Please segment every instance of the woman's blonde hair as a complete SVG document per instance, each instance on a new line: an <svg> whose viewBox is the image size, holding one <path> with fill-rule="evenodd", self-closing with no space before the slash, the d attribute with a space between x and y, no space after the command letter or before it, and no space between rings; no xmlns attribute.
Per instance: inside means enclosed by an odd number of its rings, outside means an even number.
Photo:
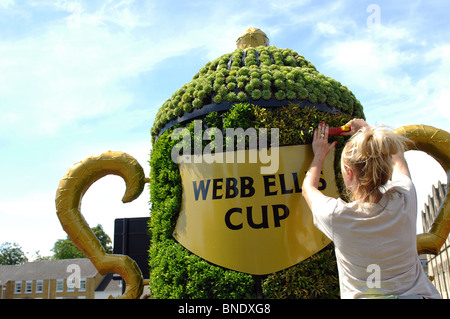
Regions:
<svg viewBox="0 0 450 319"><path fill-rule="evenodd" d="M341 160L341 168L348 167L353 171L355 181L349 195L351 200L359 199L365 202L374 203L378 199L382 189L392 177L393 169L393 163L392 156L400 152L404 152L407 139L404 137L396 134L386 127L380 126L378 127L368 127L360 130L347 142L342 153Z"/></svg>

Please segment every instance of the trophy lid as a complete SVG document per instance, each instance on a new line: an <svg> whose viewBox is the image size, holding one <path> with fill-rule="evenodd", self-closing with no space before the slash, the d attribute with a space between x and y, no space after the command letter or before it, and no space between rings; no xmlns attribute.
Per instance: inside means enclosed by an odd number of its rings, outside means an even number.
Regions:
<svg viewBox="0 0 450 319"><path fill-rule="evenodd" d="M185 84L173 93L171 97L165 101L158 111L151 132L153 141L166 130L178 123L188 123L194 119L202 117L212 112L222 112L228 110L236 103L248 103L266 108L275 108L294 104L304 107L313 107L328 113L344 113L356 117L364 117L362 106L350 90L339 82L320 73L311 62L305 59L302 55L291 49L281 49L269 44L269 40L266 34L258 28L250 28L236 40L237 47L234 52L225 54L207 63L193 77L192 81Z"/></svg>
<svg viewBox="0 0 450 319"><path fill-rule="evenodd" d="M254 47L255 48L259 46L263 46L268 47L270 42L269 43L269 39L265 33L261 30L257 28L251 28L247 29L245 33L240 36L239 37L236 41L237 47L245 50L246 49L250 47Z"/></svg>

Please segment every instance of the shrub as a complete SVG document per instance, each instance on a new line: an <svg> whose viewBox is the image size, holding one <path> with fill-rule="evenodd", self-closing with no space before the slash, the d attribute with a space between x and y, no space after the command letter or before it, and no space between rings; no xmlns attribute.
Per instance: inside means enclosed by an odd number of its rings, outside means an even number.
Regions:
<svg viewBox="0 0 450 319"><path fill-rule="evenodd" d="M199 109L212 102L218 104L223 102L244 101L244 95L240 95L241 99L238 98L240 91L244 91L251 97L254 89L262 89L263 91L260 97L264 100L276 99L277 90L285 90L285 99L292 100L293 94L288 91L295 91L297 99L309 101L313 103L330 103L329 105L356 117L363 117L362 106L349 89L340 83L319 73L311 63L294 51L289 49L279 49L273 46L266 48L261 46L247 51L247 57L242 61L244 51L238 48L232 53L227 54L205 64L193 78L191 82L184 85L171 96L156 114L155 121L151 131L153 141L168 121L175 117L184 115L180 112L192 112L193 108ZM168 112L179 104L180 100L187 105L175 112ZM278 92L278 99L284 94ZM259 58L259 66L256 59L257 54ZM270 95L263 90L270 90ZM306 88L308 95L304 92ZM256 93L255 98L260 94ZM219 93L220 97L215 98ZM194 102L196 98L200 100ZM247 88L248 84L252 85Z"/></svg>
<svg viewBox="0 0 450 319"><path fill-rule="evenodd" d="M275 93L275 98L280 101L285 99L286 95L284 91L280 90Z"/></svg>
<svg viewBox="0 0 450 319"><path fill-rule="evenodd" d="M226 95L225 99L227 99L225 100L231 103L236 101L237 99L236 93L232 92L230 92Z"/></svg>
<svg viewBox="0 0 450 319"><path fill-rule="evenodd" d="M227 89L230 91L234 91L236 88L236 83L232 82L227 85Z"/></svg>
<svg viewBox="0 0 450 319"><path fill-rule="evenodd" d="M264 100L269 100L272 96L272 92L270 90L266 89L265 88L262 92L262 96Z"/></svg>
<svg viewBox="0 0 450 319"><path fill-rule="evenodd" d="M259 100L261 98L262 94L261 90L257 89L256 89L252 92L251 96L253 100Z"/></svg>
<svg viewBox="0 0 450 319"><path fill-rule="evenodd" d="M239 92L237 95L237 100L240 102L244 102L248 100L248 98L247 94L246 94L243 92Z"/></svg>
<svg viewBox="0 0 450 319"><path fill-rule="evenodd" d="M263 282L262 286L264 297L271 299L337 299L339 296L339 281L335 256L333 246L330 245L320 252L315 254L305 261L285 270L268 276Z"/></svg>
<svg viewBox="0 0 450 319"><path fill-rule="evenodd" d="M151 172L151 215L149 226L152 236L152 243L149 251L150 283L151 294L155 298L256 298L254 278L250 275L230 270L214 265L191 253L175 240L172 236L181 206L182 190L181 177L177 165L171 159L171 149L178 141L170 139L171 133L178 125L164 132L153 145L150 162ZM202 118L207 126L223 129L230 127L240 127L245 129L251 127L276 127L280 129L280 145L291 145L311 143L311 136L300 132L303 129L315 127L323 120L331 126L340 126L352 118L348 115L332 114L321 112L313 108L304 108L294 105L272 109L266 109L246 103L237 103L228 112L213 112ZM263 293L266 298L337 298L339 290L336 265L332 247L329 248L288 269L263 277L262 284ZM336 159L340 156L346 137L332 137L339 142L336 147ZM337 174L338 188L342 190L339 161L335 161L335 169ZM193 121L187 127L193 135Z"/></svg>
<svg viewBox="0 0 450 319"><path fill-rule="evenodd" d="M219 94L218 94L214 97L213 101L217 104L220 104L223 100L222 96Z"/></svg>

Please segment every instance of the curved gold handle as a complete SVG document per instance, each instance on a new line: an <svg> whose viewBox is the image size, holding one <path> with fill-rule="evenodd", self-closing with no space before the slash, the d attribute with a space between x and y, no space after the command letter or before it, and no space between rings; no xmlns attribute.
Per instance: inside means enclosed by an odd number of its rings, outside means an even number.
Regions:
<svg viewBox="0 0 450 319"><path fill-rule="evenodd" d="M117 273L126 281L126 289L124 294L118 298L129 299L139 298L143 290L143 281L141 271L135 262L129 256L107 254L85 220L80 211L81 199L90 186L99 179L110 174L119 175L125 180L126 186L125 194L122 199L124 203L133 201L142 193L144 186L148 181L140 164L131 156L125 153L108 151L98 156L93 156L73 165L62 179L57 190L55 202L57 214L63 228L74 243L93 264L101 274Z"/></svg>
<svg viewBox="0 0 450 319"><path fill-rule="evenodd" d="M450 187L450 133L430 126L420 125L411 125L398 128L393 132L408 137L412 142L407 145L409 150L419 150L425 152L436 160L443 168L447 175L447 193L445 201L441 206L439 211L428 233L421 234L417 236L417 248L419 254L439 254L441 248L448 236L450 231L450 205L448 200Z"/></svg>

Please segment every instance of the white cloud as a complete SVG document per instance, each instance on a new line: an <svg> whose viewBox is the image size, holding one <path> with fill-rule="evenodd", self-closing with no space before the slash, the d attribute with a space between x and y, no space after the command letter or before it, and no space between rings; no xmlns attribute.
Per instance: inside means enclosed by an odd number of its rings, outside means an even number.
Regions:
<svg viewBox="0 0 450 319"><path fill-rule="evenodd" d="M49 2L48 5L58 10L62 10L71 14L66 18L66 22L69 27L77 28L83 25L102 25L113 24L125 28L146 27L152 25L152 13L151 9L155 6L151 2L141 3L137 3L133 0L111 1L103 2L93 10L85 7L92 7L90 2L80 1L63 0L56 2Z"/></svg>
<svg viewBox="0 0 450 319"><path fill-rule="evenodd" d="M442 119L449 119L448 106L448 93L450 69L448 60L450 44L445 44L434 48L424 44L420 37L416 36L413 29L409 30L405 27L387 26L381 25L376 27L362 29L352 35L341 36L332 41L329 48L323 51L322 56L328 61L323 65L327 71L334 73L341 83L348 86L357 96L365 108L365 113L370 119L387 122L391 121L390 125L396 126L410 124L421 124L437 125L445 130L450 128L449 122Z"/></svg>
<svg viewBox="0 0 450 319"><path fill-rule="evenodd" d="M183 54L194 48L205 47L205 59L210 60L235 49L234 39L243 31L239 24L230 26L233 22L233 16L227 21L228 25L216 24L208 28L200 27L185 28L190 20L179 22L167 18L157 17L149 4L134 7L133 1L109 2L88 11L87 5L79 1L46 2L47 7L69 13L67 17L40 23L38 30L34 34L14 40L0 41L0 94L2 101L2 119L10 118L17 122L3 125L0 129L3 136L18 135L29 136L36 134L55 134L70 126L77 121L96 116L121 112L133 105L134 89L126 81L150 70L167 58ZM171 38L166 37L171 27L180 32L171 31ZM161 24L152 28L152 23ZM214 13L209 19L217 18ZM161 30L165 30L163 35L159 35Z"/></svg>
<svg viewBox="0 0 450 319"><path fill-rule="evenodd" d="M450 90L449 92L450 84L450 43L446 44L440 45L434 47L424 55L425 61L436 67L425 77L427 90L429 91L431 96L428 102L431 108L435 108L439 109L441 114L447 119L450 120L450 112L448 111L450 106ZM450 125L446 128L449 129Z"/></svg>
<svg viewBox="0 0 450 319"><path fill-rule="evenodd" d="M9 6L14 5L14 0L0 0L0 8L7 9Z"/></svg>
<svg viewBox="0 0 450 319"><path fill-rule="evenodd" d="M443 42L434 46L430 45L431 39L424 40L416 28L403 21L401 25L384 24L371 28L354 29L350 22L339 29L331 23L316 26L316 31L325 36L334 33L327 44L327 50L322 50L322 56L327 62L320 67L325 74L330 73L343 84L348 86L363 103L365 115L371 124L384 124L394 128L402 125L417 124L426 124L450 131L450 114L448 110L450 98L450 42ZM420 213L434 184L439 181L446 183L447 176L439 164L423 152L407 152L406 156L418 194L418 208ZM418 232L422 232L421 217L418 217ZM416 21L410 21L414 25Z"/></svg>
<svg viewBox="0 0 450 319"><path fill-rule="evenodd" d="M340 32L338 30L333 24L321 22L318 22L315 27L317 31L321 34L326 35L335 35Z"/></svg>
<svg viewBox="0 0 450 319"><path fill-rule="evenodd" d="M26 134L35 133L54 133L77 120L96 115L120 111L131 105L133 98L132 88L125 87L123 81L149 70L162 60L173 54L180 54L180 50L172 50L171 45L165 48L164 44L152 41L151 35L148 39L138 38L125 31L111 33L109 29L100 23L101 16L95 24L91 18L84 18L81 10L75 7L67 22L57 21L45 28L43 32L35 36L1 43L0 60L0 94L2 101L3 116L18 120L13 126L2 127L3 133L8 134L10 130ZM186 46L180 49L190 49Z"/></svg>
<svg viewBox="0 0 450 319"><path fill-rule="evenodd" d="M20 198L0 202L0 244L4 242L17 242L29 256L40 250L43 255L50 255L50 250L57 239L66 237L66 236L56 216L54 202L54 192L37 192L26 196L25 194Z"/></svg>
<svg viewBox="0 0 450 319"><path fill-rule="evenodd" d="M354 37L338 38L339 40L332 43L330 48L323 52L323 57L329 61L324 66L341 71L342 72L346 82L354 83L369 88L373 91L382 90L386 89L387 85L386 81L391 82L393 78L398 76L398 72L404 65L412 62L415 57L414 53L402 51L398 48L399 40L407 37L406 31L402 29L379 26L371 29L366 29L360 34Z"/></svg>

